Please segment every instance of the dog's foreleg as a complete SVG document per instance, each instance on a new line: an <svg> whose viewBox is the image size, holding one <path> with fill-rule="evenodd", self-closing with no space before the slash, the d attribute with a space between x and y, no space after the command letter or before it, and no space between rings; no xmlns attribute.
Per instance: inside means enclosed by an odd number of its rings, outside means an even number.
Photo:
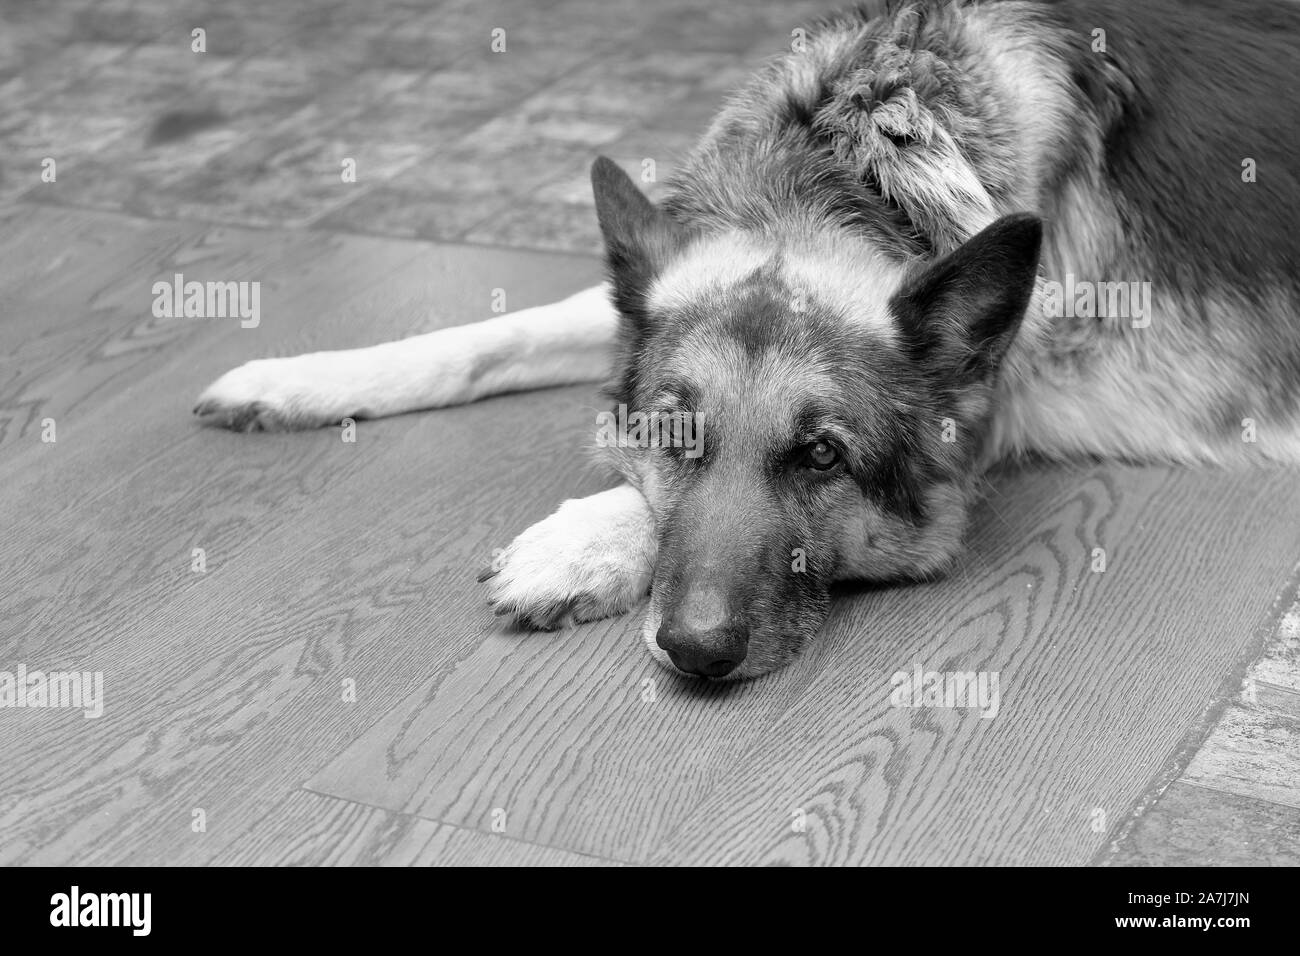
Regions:
<svg viewBox="0 0 1300 956"><path fill-rule="evenodd" d="M201 393L194 411L223 425L240 430L282 430L334 424L347 417L370 418L463 403L499 393L598 380L607 375L617 319L605 285L588 289L555 303L371 347L251 361L223 375Z"/></svg>
<svg viewBox="0 0 1300 956"><path fill-rule="evenodd" d="M582 623L624 613L646 595L651 583L657 548L652 511L642 493L628 483L595 495L564 502L556 513L525 530L495 558L479 579L487 582L490 600L498 615L508 615L521 626L547 631L569 620Z"/></svg>

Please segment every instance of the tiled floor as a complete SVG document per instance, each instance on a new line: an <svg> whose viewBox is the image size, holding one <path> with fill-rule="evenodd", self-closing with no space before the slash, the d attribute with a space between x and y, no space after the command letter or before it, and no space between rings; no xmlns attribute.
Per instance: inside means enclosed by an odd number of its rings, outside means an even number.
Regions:
<svg viewBox="0 0 1300 956"><path fill-rule="evenodd" d="M588 252L598 250L586 172L595 154L607 153L638 174L652 192L708 120L721 98L763 56L780 51L794 25L824 3L659 2L620 6L615 16L601 0L502 3L466 0L426 3L141 3L51 0L38 15L21 4L8 7L0 101L0 197L117 210L159 218L352 232ZM57 182L38 180L44 158L57 162ZM195 29L203 29L206 53L192 51ZM355 161L355 181L344 181L344 163Z"/></svg>

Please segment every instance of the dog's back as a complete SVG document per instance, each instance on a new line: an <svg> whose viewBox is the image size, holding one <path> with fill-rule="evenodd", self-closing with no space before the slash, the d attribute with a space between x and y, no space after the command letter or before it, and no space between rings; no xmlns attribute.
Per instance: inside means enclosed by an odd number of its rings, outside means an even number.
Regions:
<svg viewBox="0 0 1300 956"><path fill-rule="evenodd" d="M1300 238L1291 221L1300 199L1293 92L1300 65L1300 4L1125 3L1120 0L968 5L923 1L869 5L827 21L733 96L678 179L667 206L678 219L706 232L849 230L903 262L947 252L1000 215L1026 209L1045 217L1043 308L1033 308L1007 363L990 442L992 456L1020 450L1220 461L1247 455L1300 460Z"/></svg>

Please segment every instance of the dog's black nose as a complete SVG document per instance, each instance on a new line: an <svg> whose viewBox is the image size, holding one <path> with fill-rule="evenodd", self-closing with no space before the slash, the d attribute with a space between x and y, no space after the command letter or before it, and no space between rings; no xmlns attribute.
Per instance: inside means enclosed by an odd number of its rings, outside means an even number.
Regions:
<svg viewBox="0 0 1300 956"><path fill-rule="evenodd" d="M664 649L675 666L685 672L707 677L722 677L736 669L743 661L747 652L747 634L739 627L723 627L701 632L681 627L674 622L666 622L660 626L655 641Z"/></svg>

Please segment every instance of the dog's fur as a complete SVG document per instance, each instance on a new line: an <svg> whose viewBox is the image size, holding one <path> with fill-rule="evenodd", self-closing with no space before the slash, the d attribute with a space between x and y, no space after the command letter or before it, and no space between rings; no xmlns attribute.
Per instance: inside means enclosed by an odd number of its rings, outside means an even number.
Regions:
<svg viewBox="0 0 1300 956"><path fill-rule="evenodd" d="M201 396L198 410L231 427L301 427L471 400L497 391L595 379L612 370L608 391L616 408L695 414L703 422L704 454L693 459L672 448L605 448L627 485L565 506L517 538L485 576L496 607L535 628L621 613L652 591L644 638L657 660L705 676L750 677L784 664L820 626L834 580L925 578L942 572L959 550L981 467L1024 453L1221 464L1265 459L1300 464L1300 232L1292 222L1300 192L1293 84L1300 73L1300 4L1243 0L1224 9L1208 0L965 3L911 0L873 5L829 19L730 98L658 208L611 161L597 160L592 178L609 267L609 285L541 309L363 350L254 362L226 374ZM1150 316L1050 317L1044 283L1150 282Z"/></svg>

